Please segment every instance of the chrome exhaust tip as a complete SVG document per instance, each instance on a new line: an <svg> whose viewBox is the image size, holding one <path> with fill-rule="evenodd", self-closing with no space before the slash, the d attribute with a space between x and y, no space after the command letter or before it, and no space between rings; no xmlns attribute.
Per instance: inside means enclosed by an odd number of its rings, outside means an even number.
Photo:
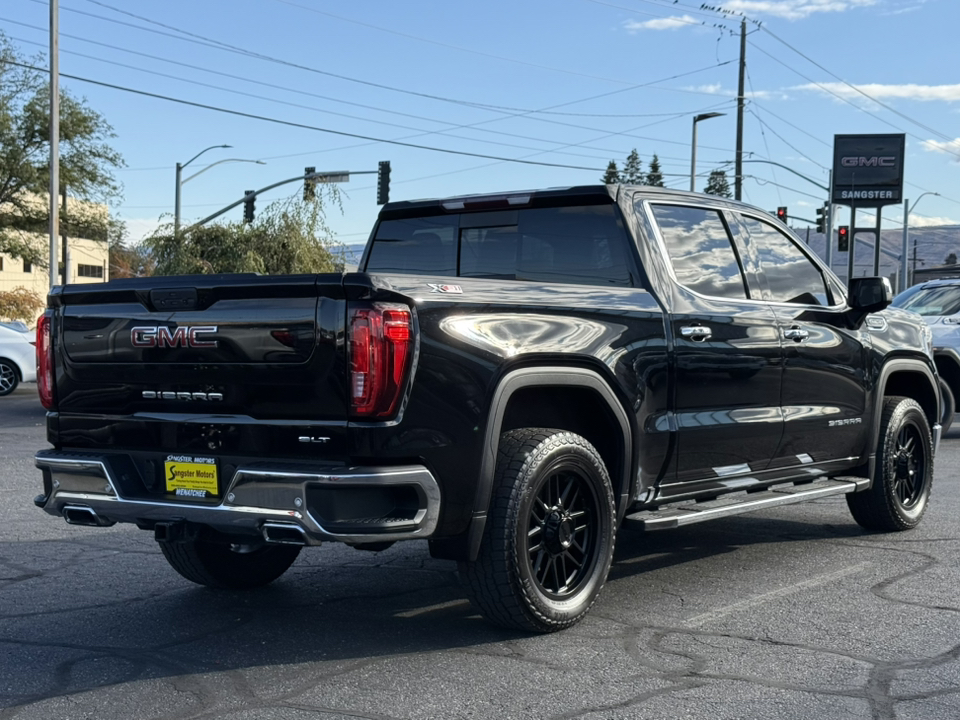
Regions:
<svg viewBox="0 0 960 720"><path fill-rule="evenodd" d="M62 511L62 515L68 524L98 527L106 527L111 526L116 523L102 518L90 507L73 505L65 505Z"/></svg>
<svg viewBox="0 0 960 720"><path fill-rule="evenodd" d="M308 544L306 536L302 528L295 524L267 522L263 524L261 531L265 540L270 543L305 546Z"/></svg>

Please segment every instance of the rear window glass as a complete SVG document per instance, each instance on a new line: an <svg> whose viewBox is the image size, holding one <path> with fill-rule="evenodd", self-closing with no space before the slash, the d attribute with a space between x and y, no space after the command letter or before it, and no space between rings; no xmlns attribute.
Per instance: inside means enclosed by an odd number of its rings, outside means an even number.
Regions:
<svg viewBox="0 0 960 720"><path fill-rule="evenodd" d="M383 222L379 227L366 269L371 272L402 272L416 274L445 274L466 277L581 284L633 286L634 282L627 250L628 237L615 205L599 205L550 208L533 208Z"/></svg>
<svg viewBox="0 0 960 720"><path fill-rule="evenodd" d="M414 218L401 220L387 220L380 224L366 266L367 271L374 272L427 275L455 275L457 255L457 216L442 216L440 217Z"/></svg>

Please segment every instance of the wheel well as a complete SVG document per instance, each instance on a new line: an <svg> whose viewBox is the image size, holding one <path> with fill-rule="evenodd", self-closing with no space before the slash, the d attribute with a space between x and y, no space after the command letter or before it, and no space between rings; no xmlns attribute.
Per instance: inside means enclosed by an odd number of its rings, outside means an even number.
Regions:
<svg viewBox="0 0 960 720"><path fill-rule="evenodd" d="M938 373L945 381L950 388L956 398L960 398L960 366L954 358L944 355L935 355L934 360Z"/></svg>
<svg viewBox="0 0 960 720"><path fill-rule="evenodd" d="M922 373L905 370L892 373L887 380L884 390L884 396L903 396L912 398L920 404L931 425L938 423L940 419L937 411L938 401L935 388L931 387L929 379Z"/></svg>
<svg viewBox="0 0 960 720"><path fill-rule="evenodd" d="M22 370L19 365L19 364L11 359L4 357L0 356L0 361L6 362L12 366L17 374L18 380L23 381L23 376Z"/></svg>
<svg viewBox="0 0 960 720"><path fill-rule="evenodd" d="M596 448L608 470L615 494L618 498L628 488L621 488L624 476L624 440L621 436L620 426L606 402L595 392L587 387L524 387L512 395L503 418L501 432L526 427L540 427L564 430L575 433L585 438Z"/></svg>

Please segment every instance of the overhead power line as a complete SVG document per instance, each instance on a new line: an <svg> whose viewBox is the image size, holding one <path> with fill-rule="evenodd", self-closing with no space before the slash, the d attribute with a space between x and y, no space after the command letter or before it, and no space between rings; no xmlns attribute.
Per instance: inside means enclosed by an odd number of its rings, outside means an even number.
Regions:
<svg viewBox="0 0 960 720"><path fill-rule="evenodd" d="M667 0L638 0L663 7L679 7L699 15L704 11L716 13L715 17L728 19L734 17L741 17L757 26L758 30L766 33L781 44L856 93L906 121L945 141L953 141L955 138L924 123L886 103L835 73L773 32L767 25L748 17L745 13L738 11L725 11L721 8L712 8L702 3L697 10L677 0L668 3ZM751 41L752 46L807 80L837 98L905 133L905 131L866 109L859 106L819 83L805 76L792 66L780 60ZM587 0L599 4L611 4L595 0ZM944 150L959 157L960 153ZM921 139L911 133L906 133L917 139Z"/></svg>
<svg viewBox="0 0 960 720"><path fill-rule="evenodd" d="M289 0L273 0L279 3L302 10L392 35L436 46L539 69L546 70L589 79L626 84L633 84L629 81L603 77L577 71L540 64L452 44L428 38L422 37L336 14ZM96 0L87 1L119 12L126 12Z"/></svg>
<svg viewBox="0 0 960 720"><path fill-rule="evenodd" d="M908 131L897 125L878 114L858 105L851 100L825 86L821 83L814 80L802 73L794 67L773 55L755 43L751 42L752 47L764 54L830 95L862 112L866 113L883 123L917 140L923 141L924 139L911 132ZM954 155L960 159L960 152L956 152L946 148L942 148L944 152Z"/></svg>
<svg viewBox="0 0 960 720"><path fill-rule="evenodd" d="M87 1L147 23L173 31L174 34L68 7L60 7L64 10L148 32L265 61L274 63L341 80L360 84L392 92L410 95L447 103L476 108L494 112L502 112L504 108L482 103L452 98L406 89L322 70L261 53L176 27L135 13L108 5L97 0ZM646 83L632 84L627 87L590 97L567 102L547 109L551 110L653 85L691 73L682 73L673 77ZM626 81L607 79L607 81L619 84L627 84ZM47 0L30 0L35 3L45 5ZM534 112L527 110L515 110L524 114ZM727 61L720 64L726 64L734 61ZM515 111L507 109L510 113Z"/></svg>
<svg viewBox="0 0 960 720"><path fill-rule="evenodd" d="M461 124L444 121L418 115L389 110L375 106L343 100L303 90L260 81L179 61L96 41L86 38L62 33L61 36L82 42L197 71L306 96L386 113L447 125L447 129L431 130L424 130L373 119L338 113L331 110L316 108L234 90L217 85L211 85L187 78L167 74L69 50L62 49L61 52L70 53L93 60L189 83L264 100L303 108L363 121L383 124L417 131L420 134L408 137L416 137L434 134L451 134L447 131L459 129L472 129L482 132L538 142L550 142L536 137L479 127L489 121ZM530 117L538 121L597 132L607 132L601 129L566 123L561 123L547 119ZM676 118L688 114L692 115L705 110L702 108L685 112L659 113L650 116ZM43 32L44 28L1 17L0 20ZM711 66L652 82L663 82L684 75L711 69L717 66ZM602 148L583 147L603 153L620 152ZM20 42L44 46L41 43L15 38ZM523 114L533 114L541 112L534 110L517 110ZM569 153L574 156L591 157L573 153ZM620 135L628 135L629 131L623 131ZM721 149L705 146L704 149ZM502 143L507 146L524 147ZM639 139L658 141L651 138ZM462 137L454 134L450 137Z"/></svg>
<svg viewBox="0 0 960 720"><path fill-rule="evenodd" d="M441 148L320 127L206 104L114 84L60 72L62 77L99 86L189 106L296 128L393 145L447 154L495 160L530 165L591 171L603 173L603 169L599 168L519 159ZM43 68L8 60L0 60L6 64L42 72L48 72Z"/></svg>
<svg viewBox="0 0 960 720"><path fill-rule="evenodd" d="M905 120L944 140L951 141L955 139L911 117L876 98L834 73L775 34L763 24L760 29L809 62L841 83L857 93Z"/></svg>
<svg viewBox="0 0 960 720"><path fill-rule="evenodd" d="M538 110L520 110L512 111L481 103L459 100L436 95L403 89L337 74L259 53L147 18L97 1L100 6L109 8L147 23L173 30L176 34L142 26L68 7L60 7L64 10L167 37L286 66L322 75L391 91L504 114L506 118L497 118L458 127L471 127L508 118L532 115L602 98L644 87L650 87L668 81L728 64L734 61L725 61L701 69L676 74L669 77L559 104ZM544 118L536 118L540 121L599 132L607 132L600 129L580 126ZM640 139L686 146L684 142L636 136ZM729 152L726 148L703 146L703 148ZM30 0L39 4L45 4L45 0ZM664 90L675 90L670 88L660 88Z"/></svg>
<svg viewBox="0 0 960 720"><path fill-rule="evenodd" d="M263 96L196 80L135 66L61 48L60 52L128 69L241 96L305 110L314 111L358 121L372 123L416 132L415 137L439 134L453 138L528 150L538 149L526 146L454 134L448 131L462 126L438 120L446 125L452 125L450 129L428 130L386 121L353 115ZM479 131L549 143L542 139L502 132L479 127ZM596 155L591 156L575 153L567 154L598 160L602 159ZM14 37L14 39L27 44L42 45L42 44Z"/></svg>

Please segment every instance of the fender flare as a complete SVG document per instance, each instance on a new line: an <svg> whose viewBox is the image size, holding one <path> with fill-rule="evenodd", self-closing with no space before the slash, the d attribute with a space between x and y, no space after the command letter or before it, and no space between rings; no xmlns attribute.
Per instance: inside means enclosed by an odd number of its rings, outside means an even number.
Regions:
<svg viewBox="0 0 960 720"><path fill-rule="evenodd" d="M485 526L493 488L497 450L504 416L512 395L519 390L531 387L575 387L588 389L596 393L604 402L621 428L623 461L620 482L621 493L618 504L618 522L626 511L632 484L633 441L629 417L607 382L596 372L588 369L557 366L522 368L509 373L501 379L495 390L489 406L488 421L485 432L473 511L467 535L468 558L472 561L477 558Z"/></svg>
<svg viewBox="0 0 960 720"><path fill-rule="evenodd" d="M951 377L941 373L940 377L947 383L956 398L960 398L960 381L956 381L960 373L960 355L955 348L949 347L934 347L934 363L939 358L947 358L947 361L955 367L958 372L954 373L950 373Z"/></svg>
<svg viewBox="0 0 960 720"><path fill-rule="evenodd" d="M888 361L881 369L876 386L875 400L871 427L872 431L868 446L867 462L868 466L868 476L872 481L876 467L876 452L879 441L879 429L883 408L883 399L889 377L895 372L905 371L919 373L926 377L936 398L938 399L935 418L939 419L940 413L939 388L934 371L925 363L917 359L898 358ZM934 439L934 452L936 452L939 439L939 424L938 420L930 424Z"/></svg>

